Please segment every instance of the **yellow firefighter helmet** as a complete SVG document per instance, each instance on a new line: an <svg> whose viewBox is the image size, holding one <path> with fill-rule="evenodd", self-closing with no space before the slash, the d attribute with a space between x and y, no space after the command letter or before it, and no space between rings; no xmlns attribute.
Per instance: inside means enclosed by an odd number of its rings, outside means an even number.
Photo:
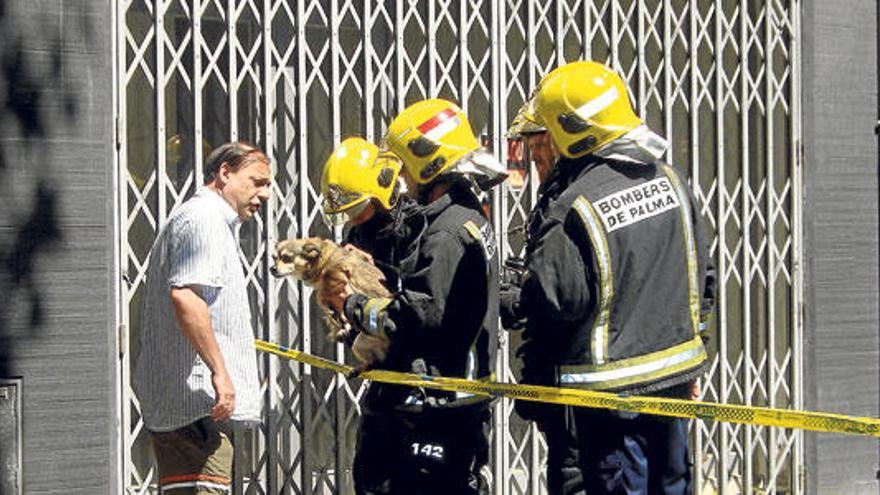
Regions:
<svg viewBox="0 0 880 495"><path fill-rule="evenodd" d="M625 84L617 73L601 64L588 61L568 63L548 73L540 82L534 98L534 112L536 119L548 129L560 153L569 158L577 158L600 149L612 141L641 125L642 121L633 111Z"/></svg>
<svg viewBox="0 0 880 495"><path fill-rule="evenodd" d="M389 125L385 138L385 145L396 155L400 157L407 172L418 184L425 184L432 182L436 177L454 167L462 157L479 149L480 145L465 115L457 105L443 99L428 99L412 104L400 113Z"/></svg>
<svg viewBox="0 0 880 495"><path fill-rule="evenodd" d="M399 160L388 152L380 151L377 146L361 138L354 137L344 140L333 152L324 165L321 183L321 192L323 196L323 212L328 223L336 225L343 223L349 218L354 218L365 209L371 199L375 200L388 211L394 206L399 192L398 177L401 166Z"/></svg>

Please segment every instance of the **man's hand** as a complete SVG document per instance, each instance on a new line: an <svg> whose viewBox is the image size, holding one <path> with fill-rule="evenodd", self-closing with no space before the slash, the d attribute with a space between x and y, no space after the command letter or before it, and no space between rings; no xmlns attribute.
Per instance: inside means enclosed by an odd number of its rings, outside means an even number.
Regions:
<svg viewBox="0 0 880 495"><path fill-rule="evenodd" d="M699 379L696 378L691 381L690 386L690 400L696 401L700 399L701 389Z"/></svg>
<svg viewBox="0 0 880 495"><path fill-rule="evenodd" d="M235 391L231 380L225 369L220 372L212 374L212 383L215 394L215 404L211 412L212 419L216 422L221 422L230 419L235 409Z"/></svg>

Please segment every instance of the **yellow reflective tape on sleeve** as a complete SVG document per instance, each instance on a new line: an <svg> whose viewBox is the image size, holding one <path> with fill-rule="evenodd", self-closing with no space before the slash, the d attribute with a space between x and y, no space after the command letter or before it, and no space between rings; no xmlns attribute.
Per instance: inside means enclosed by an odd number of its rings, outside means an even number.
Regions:
<svg viewBox="0 0 880 495"><path fill-rule="evenodd" d="M375 335L384 335L385 308L391 303L391 298L370 298L365 304L363 310L364 327L368 333Z"/></svg>
<svg viewBox="0 0 880 495"><path fill-rule="evenodd" d="M458 378L434 377L383 370L369 370L356 375L374 381L487 396L582 407L589 407L682 418L826 432L880 437L880 419L848 416L840 414L692 401L687 400L638 396L622 396L611 393L578 389L514 384L469 380ZM258 340L255 345L257 349L309 365L351 376L356 374L353 367L272 343Z"/></svg>
<svg viewBox="0 0 880 495"><path fill-rule="evenodd" d="M464 227L471 235L473 237L482 244L483 240L483 237L478 226L472 221L468 221L463 224Z"/></svg>
<svg viewBox="0 0 880 495"><path fill-rule="evenodd" d="M580 217L587 230L599 268L600 300L595 323L591 338L591 357L594 364L599 365L603 364L607 361L611 302L614 294L612 267L610 253L604 231L598 216L590 202L584 196L580 196L573 202L573 207Z"/></svg>
<svg viewBox="0 0 880 495"><path fill-rule="evenodd" d="M687 251L687 257L686 262L688 271L690 312L695 335L700 334L700 299L694 225L691 216L690 208L691 204L682 184L679 180L677 174L668 165L662 165L662 169L671 182L679 200L681 211L681 217L682 229L685 239Z"/></svg>
<svg viewBox="0 0 880 495"><path fill-rule="evenodd" d="M489 262L492 258L494 254L494 250L490 247L489 242L490 240L485 237L480 229L475 222L469 220L462 225L465 229L479 244L486 261ZM489 266L487 262L486 268L489 274Z"/></svg>

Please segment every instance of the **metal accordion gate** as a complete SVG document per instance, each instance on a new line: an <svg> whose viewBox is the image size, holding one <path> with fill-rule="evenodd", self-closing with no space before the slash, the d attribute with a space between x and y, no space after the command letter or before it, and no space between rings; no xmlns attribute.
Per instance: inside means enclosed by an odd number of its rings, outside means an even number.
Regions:
<svg viewBox="0 0 880 495"><path fill-rule="evenodd" d="M123 0L113 3L116 17L116 89L118 98L119 254L124 277L120 305L124 344L119 363L122 383L121 485L130 493L155 493L156 475L129 376L137 353L144 274L150 245L167 214L201 183L203 160L212 148L228 140L249 140L266 150L275 167L270 206L242 230L241 258L248 278L256 336L342 361L344 349L327 343L310 294L296 285L267 276L272 244L279 239L306 235L339 236L321 222L319 188L321 166L335 143L354 134L376 141L394 114L415 100L438 95L460 103L488 147L505 163L518 149L504 138L510 119L543 74L564 62L585 58L604 62L624 73L638 112L672 144L667 159L688 174L715 240L710 248L719 266L719 303L711 334L711 367L701 383L705 401L802 408L800 73L800 0L390 0L382 2L343 0ZM263 427L236 433L236 493L352 493L350 467L363 383L264 355L259 357L265 401ZM799 431L692 421L696 493L804 493L803 436ZM543 493L545 445L537 430L517 417L509 400L497 404L493 432L493 489L496 494ZM502 258L523 250L522 225L538 187L526 177L522 183L508 183L491 198ZM516 333L503 333L496 376L502 381L515 381Z"/></svg>

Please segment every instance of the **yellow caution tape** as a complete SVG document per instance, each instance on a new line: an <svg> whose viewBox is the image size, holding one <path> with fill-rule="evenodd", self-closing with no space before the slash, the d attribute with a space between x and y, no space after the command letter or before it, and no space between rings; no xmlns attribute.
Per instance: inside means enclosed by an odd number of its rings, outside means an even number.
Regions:
<svg viewBox="0 0 880 495"><path fill-rule="evenodd" d="M497 397L584 407L590 407L691 419L710 420L724 422L880 437L880 418L856 417L829 413L728 404L724 404L642 396L623 396L612 393L576 389L477 381L455 378L429 376L383 370L371 370L357 373L353 367L272 343L257 340L256 349L349 376L355 375L369 380L388 383Z"/></svg>

